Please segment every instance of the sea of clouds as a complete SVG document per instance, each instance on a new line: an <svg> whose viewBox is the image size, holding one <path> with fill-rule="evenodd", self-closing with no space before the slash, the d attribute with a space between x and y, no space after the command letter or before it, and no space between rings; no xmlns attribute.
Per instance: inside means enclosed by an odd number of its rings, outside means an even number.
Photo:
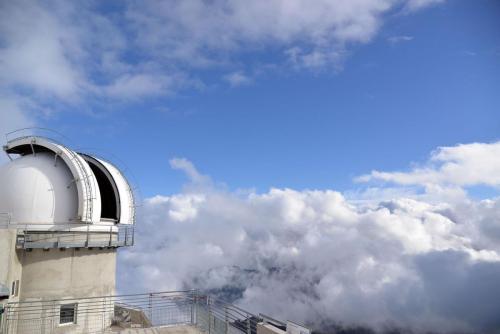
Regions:
<svg viewBox="0 0 500 334"><path fill-rule="evenodd" d="M202 175L187 159L171 159L171 167L185 171L190 180L181 193L146 198L139 210L136 245L120 254L119 277L121 289L148 290L170 290L196 288L218 295L252 311L305 323L316 329L325 329L334 324L346 327L361 326L380 331L397 328L415 332L470 333L497 333L500 326L500 202L498 197L485 199L480 193L497 193L500 182L500 142L494 143L478 143L439 148L431 154L429 161L406 172L386 172L374 171L355 180L354 191L273 189L263 193L241 190L230 191ZM467 194L475 189L476 197Z"/></svg>

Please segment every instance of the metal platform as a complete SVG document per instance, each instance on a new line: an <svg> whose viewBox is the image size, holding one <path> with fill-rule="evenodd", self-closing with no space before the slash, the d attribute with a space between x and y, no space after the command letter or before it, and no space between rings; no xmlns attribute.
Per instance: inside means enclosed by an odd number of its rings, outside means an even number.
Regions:
<svg viewBox="0 0 500 334"><path fill-rule="evenodd" d="M133 246L134 242L134 225L123 225L112 228L108 231L87 231L83 232L75 231L66 231L62 230L45 232L33 231L18 229L16 244L16 248L21 249L44 249L57 248L61 249L76 248L113 248L129 246Z"/></svg>
<svg viewBox="0 0 500 334"><path fill-rule="evenodd" d="M134 225L122 225L118 224L109 226L92 226L88 224L63 224L57 225L51 224L46 226L42 224L33 224L29 225L23 224L16 224L8 222L2 222L0 218L0 228L16 230L16 248L29 250L32 249L49 249L56 248L60 249L79 248L112 248L133 246L135 230Z"/></svg>

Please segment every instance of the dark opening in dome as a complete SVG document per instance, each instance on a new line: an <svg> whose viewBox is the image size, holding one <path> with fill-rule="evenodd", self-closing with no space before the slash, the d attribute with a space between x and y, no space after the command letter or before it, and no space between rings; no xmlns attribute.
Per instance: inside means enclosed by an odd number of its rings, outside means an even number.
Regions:
<svg viewBox="0 0 500 334"><path fill-rule="evenodd" d="M104 166L95 159L87 155L81 154L81 155L86 161L89 165L93 172L96 178L98 184L101 197L101 219L109 219L117 221L119 220L119 201L117 188L111 175L107 171Z"/></svg>

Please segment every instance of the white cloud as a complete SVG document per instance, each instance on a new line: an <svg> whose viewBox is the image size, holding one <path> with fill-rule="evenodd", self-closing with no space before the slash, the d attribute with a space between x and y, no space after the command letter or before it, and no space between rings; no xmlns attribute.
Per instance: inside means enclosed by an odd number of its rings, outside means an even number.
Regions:
<svg viewBox="0 0 500 334"><path fill-rule="evenodd" d="M229 192L221 189L192 186L181 193L168 196L157 196L146 201L142 208L136 245L120 254L121 287L161 290L199 288L234 300L240 305L254 311L303 322L325 329L333 323L349 326L362 325L382 330L393 327L413 329L415 333L472 331L479 333L492 333L499 325L500 304L496 297L500 292L497 282L500 278L500 226L497 221L500 214L500 199L473 201L463 193L449 203L449 193L434 191L432 202L425 197L415 197L405 189L391 189L384 195L393 199L361 201L347 200L342 193L330 190L314 190L272 189L265 193ZM476 164L485 164L483 158L493 153L491 144L472 144L438 149L431 157L445 164L451 161L465 161L474 156ZM185 171L194 182L203 176L187 159L176 159L171 162L173 167ZM457 188L463 184L462 177L445 178L448 183L458 180ZM371 190L367 197L381 192Z"/></svg>
<svg viewBox="0 0 500 334"><path fill-rule="evenodd" d="M493 143L481 143L463 144L451 147L441 147L432 153L428 163L422 167L417 167L408 172L389 172L373 171L369 174L358 177L356 181L365 182L379 180L404 185L413 185L434 186L438 185L449 186L463 186L484 185L496 187L500 186L500 142Z"/></svg>
<svg viewBox="0 0 500 334"><path fill-rule="evenodd" d="M406 5L408 9L412 11L417 10L419 10L425 7L431 6L443 3L446 1L444 0L409 0Z"/></svg>
<svg viewBox="0 0 500 334"><path fill-rule="evenodd" d="M399 36L392 36L388 38L387 39L388 42L392 44L396 44L401 42L405 42L413 40L414 38L413 36L401 35Z"/></svg>
<svg viewBox="0 0 500 334"><path fill-rule="evenodd" d="M40 94L53 94L61 98L67 98L76 94L81 75L71 64L70 52L78 53L76 49L78 42L71 25L64 25L57 16L53 15L49 10L34 2L19 1L17 2L2 2L0 13L0 34L2 41L0 49L0 83L31 89Z"/></svg>
<svg viewBox="0 0 500 334"><path fill-rule="evenodd" d="M171 167L176 170L180 170L186 173L192 183L199 185L211 182L209 177L200 173L192 163L192 162L184 158L172 158L169 162Z"/></svg>
<svg viewBox="0 0 500 334"><path fill-rule="evenodd" d="M225 66L240 63L245 70L228 74L222 78L234 86L250 83L251 79L245 72L255 73L260 65L253 65L237 60L239 55L252 53L258 58L259 53L271 50L283 55L276 63L298 69L340 69L351 43L368 43L378 31L388 12L399 9L403 3L414 9L422 8L436 1L394 0L322 0L313 2L305 0L280 0L243 2L234 0L219 0L208 2L200 0L166 2L150 0L139 3L132 1L125 2L120 9L110 13L101 12L99 3L80 3L51 0L43 2L21 0L0 3L0 90L4 94L32 100L32 111L39 112L48 106L53 110L74 109L97 99L126 101L169 95L187 87L202 88L203 84L197 78L199 67L216 66L225 72Z"/></svg>
<svg viewBox="0 0 500 334"><path fill-rule="evenodd" d="M166 196L156 196L146 200L146 203L150 206L160 206L168 208L168 217L174 222L182 222L194 219L196 218L198 213L197 206L205 200L205 196L201 195L186 195L180 194L180 195L168 197Z"/></svg>
<svg viewBox="0 0 500 334"><path fill-rule="evenodd" d="M316 48L309 51L305 51L299 47L293 47L285 51L285 55L287 56L289 61L295 69L305 69L316 70L331 67L338 71L342 69L342 62L345 57L345 51L341 48Z"/></svg>
<svg viewBox="0 0 500 334"><path fill-rule="evenodd" d="M236 71L228 74L224 76L224 79L233 87L237 87L239 86L248 84L252 82L252 79L240 71Z"/></svg>
<svg viewBox="0 0 500 334"><path fill-rule="evenodd" d="M148 96L161 95L166 95L171 93L171 88L173 85L171 78L163 76L158 76L147 74L135 74L137 75L124 74L116 79L113 83L104 89L106 95L115 98L130 98L135 99Z"/></svg>
<svg viewBox="0 0 500 334"><path fill-rule="evenodd" d="M133 50L133 46L127 43L124 27L113 22L111 17L105 17L90 4L72 3L55 0L42 3L21 0L16 2L5 2L0 5L0 88L5 92L32 100L34 109L50 104L55 109L60 102L73 105L86 104L85 99L107 98L116 99L135 99L157 95L167 95L178 86L182 86L186 81L170 72L163 73L159 69L160 64L133 61L127 62L123 60L124 54Z"/></svg>
<svg viewBox="0 0 500 334"><path fill-rule="evenodd" d="M8 139L4 136L10 132L35 125L34 120L25 110L30 108L25 105L30 103L18 97L5 95L0 95L0 134L3 143ZM0 153L0 165L8 160L3 150Z"/></svg>
<svg viewBox="0 0 500 334"><path fill-rule="evenodd" d="M313 2L305 0L280 0L243 2L235 0L220 0L209 2L198 0L167 3L155 0L132 4L128 9L127 16L137 33L136 42L144 48L152 50L157 59L168 59L195 66L206 66L225 63L232 55L244 52L260 51L265 48L288 50L300 50L300 57L295 56L304 66L314 68L338 64L340 57L346 46L352 43L365 43L370 41L383 23L385 14L396 9L403 4L414 10L433 4L438 1L368 0L322 0Z"/></svg>

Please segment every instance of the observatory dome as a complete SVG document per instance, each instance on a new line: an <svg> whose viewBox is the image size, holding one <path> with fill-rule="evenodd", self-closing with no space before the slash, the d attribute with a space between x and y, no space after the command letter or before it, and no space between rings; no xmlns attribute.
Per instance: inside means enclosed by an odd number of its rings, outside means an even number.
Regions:
<svg viewBox="0 0 500 334"><path fill-rule="evenodd" d="M22 137L8 142L4 149L12 160L3 166L0 169L0 214L7 215L11 224L23 224L35 226L39 229L43 226L48 229L59 224L85 224L96 228L118 224L134 224L134 198L128 182L119 169L110 163L87 154L78 153L62 145L43 137ZM13 155L19 156L12 159Z"/></svg>
<svg viewBox="0 0 500 334"><path fill-rule="evenodd" d="M36 155L26 155L12 161L0 169L0 212L9 214L12 221L18 223L58 223L74 221L77 216L78 202L78 195L75 187L70 187L73 177L68 167L64 163L54 164L54 156L47 152L42 152Z"/></svg>

